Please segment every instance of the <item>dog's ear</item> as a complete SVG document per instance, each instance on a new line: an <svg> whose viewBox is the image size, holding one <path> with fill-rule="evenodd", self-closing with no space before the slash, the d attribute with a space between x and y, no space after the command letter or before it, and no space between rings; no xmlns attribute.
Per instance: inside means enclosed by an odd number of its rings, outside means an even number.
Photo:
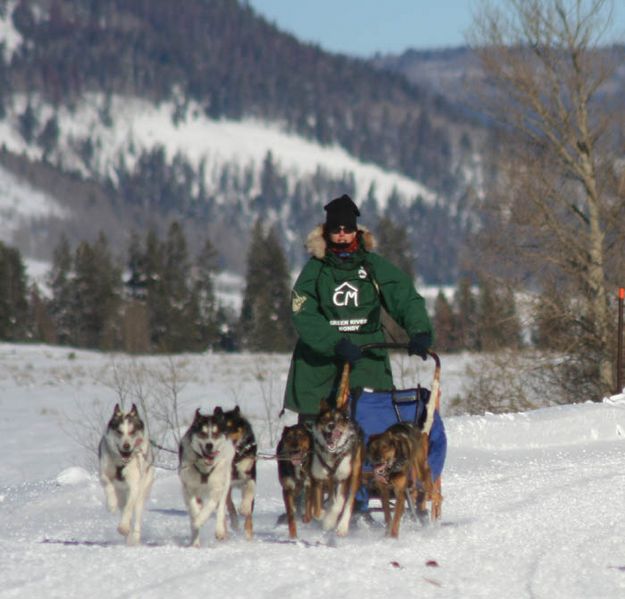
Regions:
<svg viewBox="0 0 625 599"><path fill-rule="evenodd" d="M200 408L197 408L195 414L194 413L194 418L193 422L194 422L198 421L201 417Z"/></svg>
<svg viewBox="0 0 625 599"><path fill-rule="evenodd" d="M224 429L227 427L227 421L223 410L220 406L214 407L213 416L214 421L218 424L218 426Z"/></svg>
<svg viewBox="0 0 625 599"><path fill-rule="evenodd" d="M240 414L240 409L239 405L236 405L233 411L234 415L233 413L234 416L239 416Z"/></svg>
<svg viewBox="0 0 625 599"><path fill-rule="evenodd" d="M307 420L303 423L304 429L311 433L314 427L314 422L315 421Z"/></svg>
<svg viewBox="0 0 625 599"><path fill-rule="evenodd" d="M330 411L331 409L326 399L322 399L320 403L319 410L319 414L324 413Z"/></svg>
<svg viewBox="0 0 625 599"><path fill-rule="evenodd" d="M382 435L380 434L373 434L371 435L370 435L366 445L368 447L374 442Z"/></svg>
<svg viewBox="0 0 625 599"><path fill-rule="evenodd" d="M130 410L129 414L134 415L138 414L138 412L137 407L135 403L133 403Z"/></svg>
<svg viewBox="0 0 625 599"><path fill-rule="evenodd" d="M114 416L119 416L123 414L123 413L120 407L119 403L116 403L113 410Z"/></svg>

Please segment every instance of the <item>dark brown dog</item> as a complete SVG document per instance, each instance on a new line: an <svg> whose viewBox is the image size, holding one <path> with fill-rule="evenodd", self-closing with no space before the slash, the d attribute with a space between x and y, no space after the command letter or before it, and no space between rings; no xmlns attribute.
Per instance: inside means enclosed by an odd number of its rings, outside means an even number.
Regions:
<svg viewBox="0 0 625 599"><path fill-rule="evenodd" d="M232 471L231 482L226 501L227 508L230 516L231 525L234 530L238 529L238 521L237 512L232 499L232 488L239 488L241 492L241 502L239 510L245 518L244 528L247 539L253 538L253 517L256 483L256 466L257 446L251 424L241 413L238 405L234 409L224 413L227 435L234 445L235 453L232 465Z"/></svg>
<svg viewBox="0 0 625 599"><path fill-rule="evenodd" d="M419 513L425 513L427 497L432 495L432 487L431 474L427 460L427 435L423 434L417 427L406 423L398 423L390 427L383 433L371 436L367 445L367 458L373 467L373 479L379 490L388 534L397 539L399 532L400 520L404 511L406 490L410 492L413 501ZM391 523L390 492L392 488L395 498L395 512Z"/></svg>
<svg viewBox="0 0 625 599"><path fill-rule="evenodd" d="M284 426L277 448L278 475L281 486L287 517L290 538L297 538L296 516L297 508L296 503L298 496L303 494L304 508L301 520L305 523L310 522L312 515L310 486L311 486L310 470L312 458L312 436L309 430L302 424L297 424L292 426Z"/></svg>
<svg viewBox="0 0 625 599"><path fill-rule="evenodd" d="M336 527L336 535L341 536L347 535L355 497L360 484L361 474L365 448L361 429L349 416L347 407L331 409L326 403L322 401L320 411L312 427L313 443L313 457L311 468L313 507L313 516L317 519L323 519L322 526L325 531ZM326 488L330 494L327 511L322 510L323 493Z"/></svg>

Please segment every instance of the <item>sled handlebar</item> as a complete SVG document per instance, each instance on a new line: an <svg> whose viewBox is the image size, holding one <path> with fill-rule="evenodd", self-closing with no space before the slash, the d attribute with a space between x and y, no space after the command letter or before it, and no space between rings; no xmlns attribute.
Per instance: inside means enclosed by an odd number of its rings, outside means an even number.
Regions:
<svg viewBox="0 0 625 599"><path fill-rule="evenodd" d="M404 350L408 351L409 347L409 343L399 343L381 342L376 343L372 343L361 345L360 348L363 352L371 349L397 349ZM430 356L434 359L437 368L440 368L440 360L439 355L429 349L426 354Z"/></svg>
<svg viewBox="0 0 625 599"><path fill-rule="evenodd" d="M350 363L346 361L343 366L343 368L336 398L336 405L339 407L345 406L348 400L349 389ZM437 410L440 406L440 384L441 364L439 356L434 352L428 349L427 354L435 360L435 367L431 393L435 399L433 403ZM360 345L360 350L365 351L372 349L397 349L409 351L409 343L395 343L379 342ZM433 415L429 413L426 431L429 432L432 422Z"/></svg>

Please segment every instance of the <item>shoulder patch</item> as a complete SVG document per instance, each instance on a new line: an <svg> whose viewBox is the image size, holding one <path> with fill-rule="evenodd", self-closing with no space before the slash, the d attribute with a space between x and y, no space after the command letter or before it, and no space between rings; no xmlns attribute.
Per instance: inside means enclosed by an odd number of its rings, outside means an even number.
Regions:
<svg viewBox="0 0 625 599"><path fill-rule="evenodd" d="M292 296L292 313L299 313L307 299L305 295L300 295L294 289Z"/></svg>

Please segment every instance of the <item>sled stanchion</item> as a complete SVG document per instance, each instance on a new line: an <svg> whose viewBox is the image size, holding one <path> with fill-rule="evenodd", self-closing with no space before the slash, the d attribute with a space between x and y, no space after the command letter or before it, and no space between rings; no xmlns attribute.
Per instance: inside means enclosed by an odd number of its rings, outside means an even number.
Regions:
<svg viewBox="0 0 625 599"><path fill-rule="evenodd" d="M426 419L423 428L423 432L429 436L433 423L435 411L440 409L440 375L441 369L439 356L435 353L428 350L428 354L434 359L436 364L433 379L431 391L431 399L427 405Z"/></svg>
<svg viewBox="0 0 625 599"><path fill-rule="evenodd" d="M349 394L349 386L350 366L349 362L346 361L343 367L339 387L336 398L336 407L340 409L344 407L347 403Z"/></svg>

